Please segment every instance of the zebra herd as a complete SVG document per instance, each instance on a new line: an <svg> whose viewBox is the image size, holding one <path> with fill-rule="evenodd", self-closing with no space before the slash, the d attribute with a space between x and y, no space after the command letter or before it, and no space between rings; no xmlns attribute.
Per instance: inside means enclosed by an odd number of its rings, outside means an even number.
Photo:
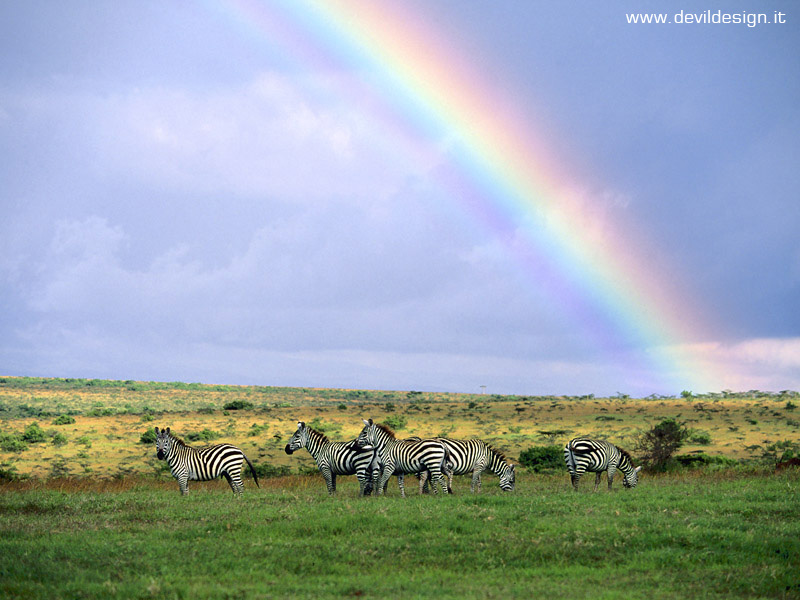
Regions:
<svg viewBox="0 0 800 600"><path fill-rule="evenodd" d="M498 476L502 491L513 491L515 486L515 466L500 452L480 439L458 440L443 438L422 439L418 438L399 439L389 427L369 419L356 439L345 442L332 442L322 433L301 422L285 447L285 452L290 455L303 447L311 454L325 480L329 495L335 494L337 475L356 475L361 495L383 495L391 475L397 476L401 494L405 498L404 476L410 474L418 475L420 494L429 486L435 495L438 487L444 495L452 492L452 476L472 474L472 493L481 491L481 474L487 470ZM157 459L166 460L184 495L188 493L187 480L205 481L224 476L236 495L243 492L241 473L244 460L249 466L255 482L259 486L255 469L245 454L235 446L224 444L193 448L172 434L169 427L161 430L155 427ZM582 437L571 440L564 448L565 460L575 491L584 472L596 472L595 492L599 485L601 473L607 470L609 490L617 469L623 474L623 487L630 488L637 486L640 467L634 467L630 454L609 442Z"/></svg>

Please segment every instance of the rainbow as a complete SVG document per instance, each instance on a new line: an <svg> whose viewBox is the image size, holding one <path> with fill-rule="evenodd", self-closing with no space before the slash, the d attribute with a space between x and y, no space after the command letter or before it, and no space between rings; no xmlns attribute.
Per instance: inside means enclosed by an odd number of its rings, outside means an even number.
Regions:
<svg viewBox="0 0 800 600"><path fill-rule="evenodd" d="M216 7L250 33L282 51L281 56L289 65L305 67L343 65L360 73L403 127L413 127L418 135L447 140L452 167L439 183L452 189L464 209L503 239L515 238L509 248L530 275L530 286L545 287L605 351L650 366L645 370L656 374L651 381L635 383L672 393L686 388L698 392L719 388L724 378L694 350L700 341L712 338L707 312L697 305L696 298L672 282L679 279L668 265L656 265L644 239L637 239L635 222L600 220L581 190L580 181L562 165L552 163L541 135L530 133L529 118L507 98L500 97L471 68L453 40L447 39L399 2L378 2L374 0L231 0Z"/></svg>

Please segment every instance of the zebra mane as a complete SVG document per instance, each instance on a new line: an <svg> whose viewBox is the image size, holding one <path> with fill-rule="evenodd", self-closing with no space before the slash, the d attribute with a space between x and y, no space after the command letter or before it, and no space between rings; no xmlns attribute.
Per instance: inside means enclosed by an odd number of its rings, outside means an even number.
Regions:
<svg viewBox="0 0 800 600"><path fill-rule="evenodd" d="M309 434L315 436L320 442L328 444L329 440L325 434L306 425L306 428L309 432Z"/></svg>
<svg viewBox="0 0 800 600"><path fill-rule="evenodd" d="M626 458L630 464L633 465L633 460L631 456L627 451L623 449L618 446L615 446L625 460Z"/></svg>
<svg viewBox="0 0 800 600"><path fill-rule="evenodd" d="M396 438L395 432L388 426L382 423L377 423L376 427L382 430L388 435L392 438Z"/></svg>
<svg viewBox="0 0 800 600"><path fill-rule="evenodd" d="M487 447L489 451L493 453L500 461L507 462L507 458L505 454L501 451L488 444L486 444Z"/></svg>
<svg viewBox="0 0 800 600"><path fill-rule="evenodd" d="M188 447L190 447L184 440L176 436L171 432L167 434L170 436L169 437L176 443L181 446Z"/></svg>

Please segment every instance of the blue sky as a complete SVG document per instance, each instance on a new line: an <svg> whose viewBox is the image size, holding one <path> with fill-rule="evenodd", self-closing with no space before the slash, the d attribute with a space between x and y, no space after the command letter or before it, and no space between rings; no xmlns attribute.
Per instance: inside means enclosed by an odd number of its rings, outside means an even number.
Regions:
<svg viewBox="0 0 800 600"><path fill-rule="evenodd" d="M532 394L678 394L682 384L631 358L651 348L609 349L593 342L584 327L515 260L509 241L457 209L435 175L448 168L447 137L413 129L363 73L336 59L306 63L291 48L243 21L234 4L168 2L0 3L0 207L0 370L1 374L385 389ZM658 263L670 263L679 286L706 312L715 336L682 341L725 375L704 391L800 389L800 12L789 2L614 2L485 2L436 0L409 4L521 118L520 126L538 130L552 160L580 179L587 207L607 219L633 224ZM634 11L673 13L679 10L786 13L786 23L753 27L732 24L628 25L625 14ZM324 53L317 40L299 24L293 38ZM369 92L354 103L353 83ZM262 14L281 14L264 1Z"/></svg>

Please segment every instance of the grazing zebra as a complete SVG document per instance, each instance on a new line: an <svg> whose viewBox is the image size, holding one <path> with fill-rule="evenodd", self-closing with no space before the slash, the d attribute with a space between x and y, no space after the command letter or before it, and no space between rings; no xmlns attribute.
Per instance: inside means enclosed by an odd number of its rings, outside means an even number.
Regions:
<svg viewBox="0 0 800 600"><path fill-rule="evenodd" d="M358 446L364 448L375 448L382 464L381 477L375 488L378 495L383 494L386 483L393 473L397 475L429 471L433 493L437 492L435 484L438 483L444 494L448 493L442 473L448 456L448 451L440 441L436 440L408 441L398 440L390 428L382 424L376 424L371 420L364 420L365 425L357 439ZM398 478L402 496L405 497L403 479Z"/></svg>
<svg viewBox="0 0 800 600"><path fill-rule="evenodd" d="M579 481L583 473L587 471L596 473L594 492L598 489L602 472L607 470L608 487L611 491L614 474L618 470L624 474L623 487L632 488L638 484L638 476L641 466L634 468L631 457L627 452L608 442L599 440L593 440L586 438L577 438L570 441L564 448L565 461L570 474L573 487L577 490Z"/></svg>
<svg viewBox="0 0 800 600"><path fill-rule="evenodd" d="M356 475L359 482L361 495L368 494L372 487L371 465L373 461L375 453L374 449L361 449L356 447L356 439L348 442L330 442L325 435L308 426L303 422L298 422L298 428L292 436L285 448L285 453L290 454L301 448L306 448L314 459L325 480L329 495L336 491L336 475Z"/></svg>
<svg viewBox="0 0 800 600"><path fill-rule="evenodd" d="M182 440L172 435L169 427L160 430L155 426L157 454L158 459L167 461L173 476L177 479L182 495L188 494L188 480L205 481L224 476L235 494L241 494L244 487L241 477L242 461L246 461L250 468L256 485L260 487L255 470L251 462L239 448L229 444L222 444L196 448L189 446Z"/></svg>
<svg viewBox="0 0 800 600"><path fill-rule="evenodd" d="M503 454L480 439L460 440L455 440L444 438L438 438L445 446L449 452L448 466L445 470L448 477L448 488L451 492L453 475L463 475L472 473L471 491L474 493L481 490L481 475L484 470L488 470L499 476L499 486L504 491L513 491L515 484L515 465L509 463ZM426 482L426 473L422 473L419 486L421 491Z"/></svg>

